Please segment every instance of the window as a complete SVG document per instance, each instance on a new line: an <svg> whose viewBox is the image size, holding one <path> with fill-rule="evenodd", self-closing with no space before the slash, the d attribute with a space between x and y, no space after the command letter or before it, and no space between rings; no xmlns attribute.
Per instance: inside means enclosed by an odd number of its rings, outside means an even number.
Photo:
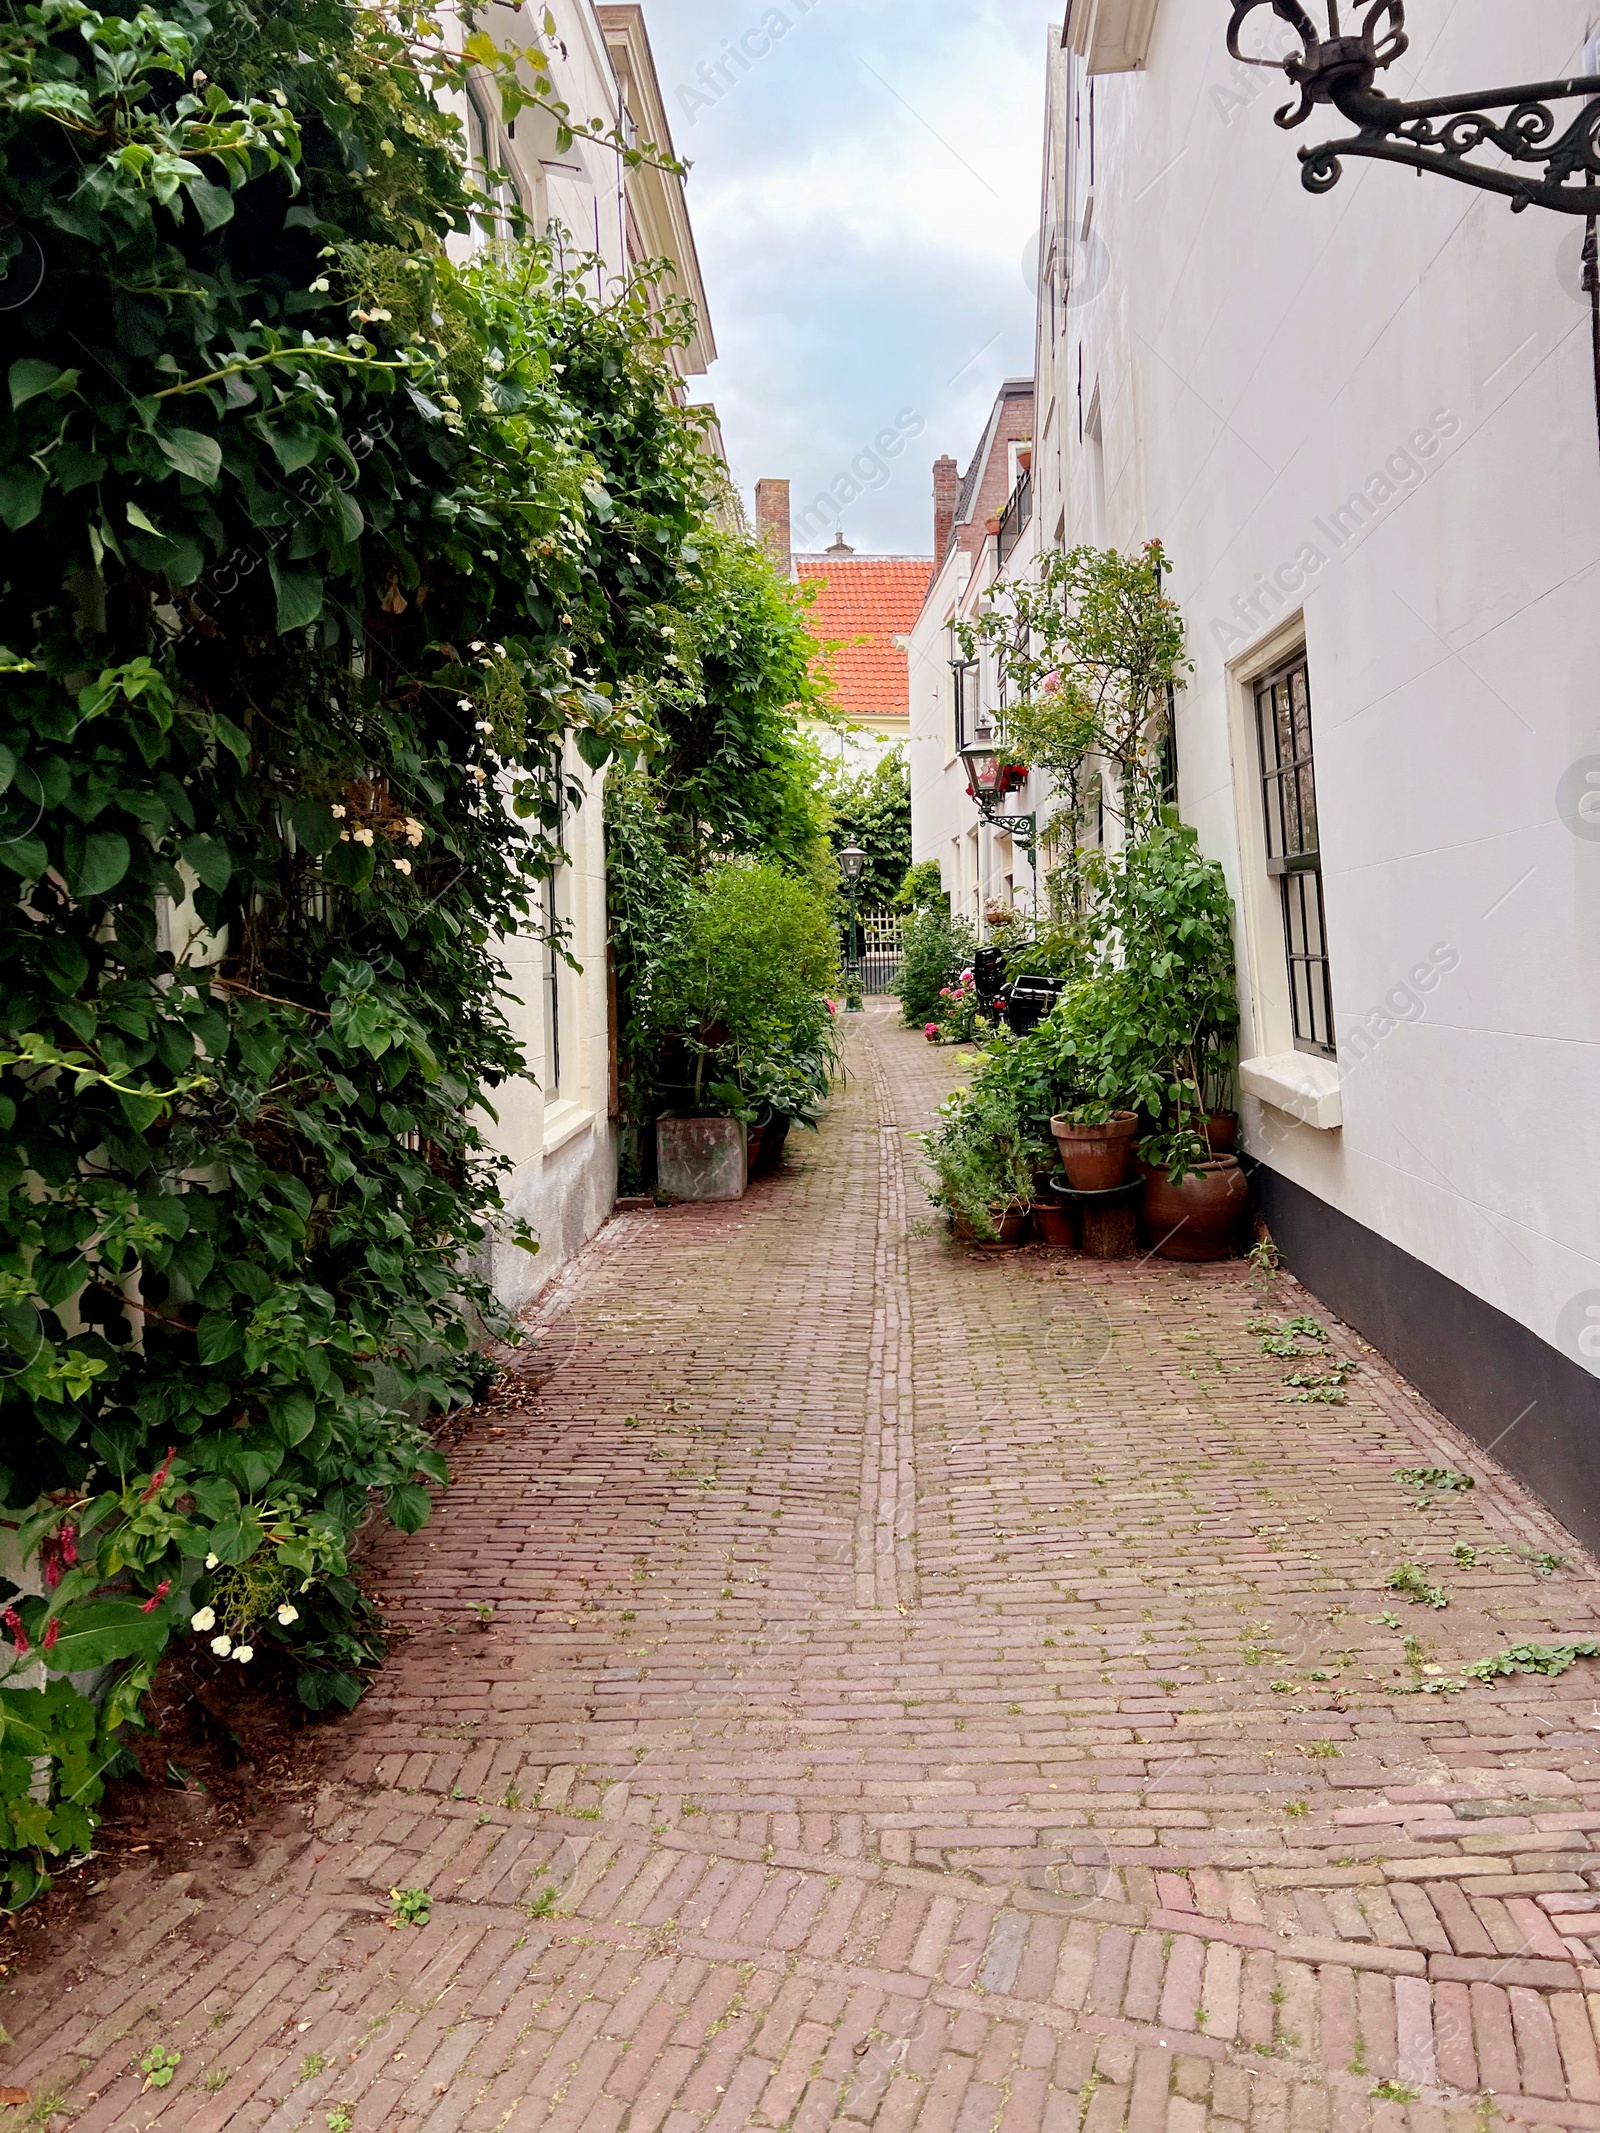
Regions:
<svg viewBox="0 0 1600 2133"><path fill-rule="evenodd" d="M982 703L981 669L978 662L958 659L952 662L954 697L956 747L958 751L972 743L989 741L993 734L993 720Z"/></svg>
<svg viewBox="0 0 1600 2133"><path fill-rule="evenodd" d="M1327 1059L1336 1058L1332 988L1328 956L1316 796L1308 666L1303 650L1255 684L1256 729L1263 789L1267 868L1280 891L1288 975L1294 1049Z"/></svg>

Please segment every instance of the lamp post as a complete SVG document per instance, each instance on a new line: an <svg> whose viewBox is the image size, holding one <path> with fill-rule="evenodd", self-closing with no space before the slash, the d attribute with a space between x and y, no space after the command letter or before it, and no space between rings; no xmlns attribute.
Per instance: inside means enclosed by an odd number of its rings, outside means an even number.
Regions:
<svg viewBox="0 0 1600 2133"><path fill-rule="evenodd" d="M849 943L847 957L847 1011L859 1012L861 998L859 950L857 924L857 899L867 857L866 852L853 841L839 854L840 870L847 887L849 900Z"/></svg>
<svg viewBox="0 0 1600 2133"><path fill-rule="evenodd" d="M958 752L966 768L973 797L986 820L994 821L994 804L1000 796L1003 773L1001 754L992 739L967 743Z"/></svg>
<svg viewBox="0 0 1600 2133"><path fill-rule="evenodd" d="M1403 102L1377 88L1377 76L1409 50L1404 0L1343 0L1348 24L1341 22L1340 0L1319 0L1328 17L1328 36L1322 36L1301 0L1233 0L1227 47L1235 59L1252 66L1280 67L1300 96L1275 114L1278 125L1287 129L1302 125L1319 105L1332 105L1357 129L1351 137L1300 150L1304 186L1319 196L1339 184L1345 156L1363 157L1439 174L1508 199L1515 214L1534 206L1588 219L1583 281L1592 305L1597 417L1600 409L1600 73L1464 94ZM1245 21L1265 6L1301 39L1302 50L1279 59L1251 56L1240 48ZM1564 127L1552 107L1580 97L1583 109ZM1480 149L1497 158L1490 163L1472 160Z"/></svg>

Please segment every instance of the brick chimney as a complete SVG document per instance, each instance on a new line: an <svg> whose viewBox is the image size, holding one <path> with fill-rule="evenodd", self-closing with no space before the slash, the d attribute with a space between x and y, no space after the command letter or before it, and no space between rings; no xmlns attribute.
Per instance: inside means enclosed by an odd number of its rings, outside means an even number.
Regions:
<svg viewBox="0 0 1600 2133"><path fill-rule="evenodd" d="M957 460L947 455L935 462L933 470L934 518L934 575L941 569L949 547L960 489L960 472Z"/></svg>
<svg viewBox="0 0 1600 2133"><path fill-rule="evenodd" d="M791 485L789 480L765 479L758 481L756 489L756 513L758 534L780 576L787 580L793 577L791 518Z"/></svg>

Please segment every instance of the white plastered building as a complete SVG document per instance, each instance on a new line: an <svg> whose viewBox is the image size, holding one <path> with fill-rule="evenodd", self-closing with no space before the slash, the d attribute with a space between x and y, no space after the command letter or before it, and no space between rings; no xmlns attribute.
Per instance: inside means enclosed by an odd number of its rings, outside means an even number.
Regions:
<svg viewBox="0 0 1600 2133"><path fill-rule="evenodd" d="M1325 104L1298 133L1273 124L1290 85L1229 60L1226 8L1180 0L1076 0L1049 43L1031 503L1041 545L1165 543L1194 666L1176 712L1180 808L1225 871L1238 913L1244 1139L1258 1200L1291 1266L1460 1425L1520 1474L1592 1542L1600 1529L1600 605L1600 456L1581 218L1507 203L1446 178L1353 159L1323 197L1304 190L1296 151L1352 130ZM1410 48L1382 86L1413 98L1596 73L1591 0L1407 0ZM957 592L948 567L936 585L912 682L918 856L938 856L969 909L949 751L953 688L935 639ZM1287 32L1258 14L1254 50Z"/></svg>
<svg viewBox="0 0 1600 2133"><path fill-rule="evenodd" d="M514 1165L506 1197L509 1220L527 1223L542 1243L535 1258L497 1234L489 1250L495 1294L510 1308L525 1304L600 1227L615 1204L617 1179L617 1088L603 815L604 775L592 773L569 747L566 770L585 795L564 824L565 863L544 887L545 929L501 943L512 1024L527 1063L528 1074L495 1092L493 1139ZM525 110L508 131L491 79L479 74L459 104L476 168L505 172L534 228L551 234L568 259L593 254L593 298L605 302L627 273L649 259L674 262L662 292L691 300L699 323L687 347L673 352L679 380L702 376L717 357L681 178L652 161L631 170L615 146L579 136L562 148L556 118L545 110ZM535 36L549 59L553 91L575 121L598 120L633 145L651 145L673 155L672 135L640 5L550 0L555 33L545 34L536 11L493 5L475 11L475 25L502 47L526 47ZM707 445L721 451L714 424Z"/></svg>

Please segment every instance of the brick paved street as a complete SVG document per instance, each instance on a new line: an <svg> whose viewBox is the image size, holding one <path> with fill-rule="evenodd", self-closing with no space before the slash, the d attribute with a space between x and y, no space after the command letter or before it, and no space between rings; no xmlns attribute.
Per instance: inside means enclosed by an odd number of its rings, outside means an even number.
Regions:
<svg viewBox="0 0 1600 2133"><path fill-rule="evenodd" d="M1249 1322L1318 1308L1289 1281L1222 1269L955 1253L928 1219L906 1133L926 1121L959 1068L877 1012L852 1033L852 1077L818 1140L797 1133L788 1170L737 1205L622 1217L540 1303L541 1353L526 1402L473 1429L433 1525L381 1551L386 1588L414 1635L339 1739L313 1820L288 1820L245 1867L204 1859L192 1877L122 1876L54 1972L10 1981L0 2081L63 2094L78 2133L128 2128L728 2133L740 2128L1197 2133L1209 2122L1272 2133L1486 2133L1492 2121L1599 2129L1600 1673L1423 1692L1507 1645L1596 1634L1600 1585L1571 1538L1337 1327L1336 1343L1359 1366L1344 1405L1295 1405ZM386 1928L390 1888L427 1888L435 1905L424 1929ZM156 2041L184 2054L172 2086L141 2093L135 2060ZM1393 1473L1461 1467L1478 1487L1426 1496ZM1381 1588L1402 1562L1449 1595L1444 1609Z"/></svg>

